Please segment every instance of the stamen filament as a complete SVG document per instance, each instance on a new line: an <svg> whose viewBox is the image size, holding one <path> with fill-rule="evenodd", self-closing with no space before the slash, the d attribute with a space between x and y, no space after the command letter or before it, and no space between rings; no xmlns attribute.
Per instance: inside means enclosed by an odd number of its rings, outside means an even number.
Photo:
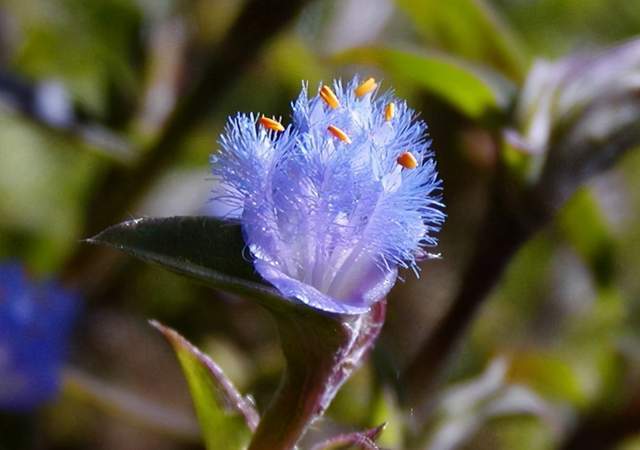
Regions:
<svg viewBox="0 0 640 450"><path fill-rule="evenodd" d="M327 105L334 109L338 108L340 105L340 103L334 92L327 85L323 85L319 93L320 97L327 103Z"/></svg>
<svg viewBox="0 0 640 450"><path fill-rule="evenodd" d="M405 151L399 155L397 159L397 163L406 169L414 169L416 168L418 163L416 159L412 153L408 151Z"/></svg>
<svg viewBox="0 0 640 450"><path fill-rule="evenodd" d="M376 89L378 85L377 84L374 78L368 78L367 80L362 83L356 88L354 92L355 92L356 96L361 97L372 91Z"/></svg>
<svg viewBox="0 0 640 450"><path fill-rule="evenodd" d="M336 137L342 141L347 143L348 145L352 142L351 140L345 132L339 128L333 125L329 125L327 129L332 135Z"/></svg>
<svg viewBox="0 0 640 450"><path fill-rule="evenodd" d="M265 116L262 116L259 120L260 124L267 129L278 131L280 132L285 130L284 126L279 122L273 119L269 118Z"/></svg>

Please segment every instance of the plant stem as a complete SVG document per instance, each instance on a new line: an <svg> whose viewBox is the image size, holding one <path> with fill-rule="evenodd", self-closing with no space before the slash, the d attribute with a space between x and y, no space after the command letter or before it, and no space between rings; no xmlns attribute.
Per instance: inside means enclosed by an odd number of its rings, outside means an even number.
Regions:
<svg viewBox="0 0 640 450"><path fill-rule="evenodd" d="M254 436L249 450L288 450L293 448L308 427L318 415L318 406L324 398L327 374L330 368L330 361L321 357L312 361L311 354L306 368L302 365L295 367L288 366L277 395L262 419Z"/></svg>
<svg viewBox="0 0 640 450"><path fill-rule="evenodd" d="M279 389L273 401L263 416L250 445L249 450L288 450L293 449L310 424L324 412L341 386L359 365L375 341L384 322L387 303L383 300L373 306L369 312L360 316L324 316L315 311L301 309L293 314L277 314L276 319L287 366Z"/></svg>

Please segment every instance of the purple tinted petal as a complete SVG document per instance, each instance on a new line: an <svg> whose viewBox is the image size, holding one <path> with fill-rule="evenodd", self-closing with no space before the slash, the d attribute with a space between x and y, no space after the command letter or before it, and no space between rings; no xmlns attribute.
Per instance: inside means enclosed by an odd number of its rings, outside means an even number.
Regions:
<svg viewBox="0 0 640 450"><path fill-rule="evenodd" d="M395 267L384 270L370 257L366 253L357 258L347 267L343 267L333 282L328 294L338 299L357 299L359 304L371 305L387 295L395 283L397 278L397 268Z"/></svg>
<svg viewBox="0 0 640 450"><path fill-rule="evenodd" d="M397 268L412 268L417 273L417 262L436 241L435 234L444 220L441 187L426 125L407 104L390 93L373 93L360 97L354 93L361 80L357 76L348 83L333 82L333 90L341 105L336 108L329 107L314 90L310 97L306 84L293 106L292 123L282 132L268 131L258 123L256 115L239 115L230 119L220 140L220 149L211 157L213 178L224 188L222 193L214 193L214 198L233 206L241 216L234 219L241 223L247 246L256 259L256 269L285 295L297 298L311 306L331 312L361 312L386 294L395 280ZM398 155L409 150L418 163L414 169L406 170L397 162ZM349 142L338 139L327 130L335 126L349 136ZM395 106L393 117L387 117L386 108L392 102Z"/></svg>
<svg viewBox="0 0 640 450"><path fill-rule="evenodd" d="M348 314L360 314L368 311L373 304L383 298L393 286L397 277L397 270L383 271L379 269L367 271L366 276L360 279L360 283L349 287L345 292L345 297L335 298L321 292L312 286L290 277L272 265L260 260L255 260L254 265L261 276L279 290L284 297L294 298L307 305L326 312Z"/></svg>

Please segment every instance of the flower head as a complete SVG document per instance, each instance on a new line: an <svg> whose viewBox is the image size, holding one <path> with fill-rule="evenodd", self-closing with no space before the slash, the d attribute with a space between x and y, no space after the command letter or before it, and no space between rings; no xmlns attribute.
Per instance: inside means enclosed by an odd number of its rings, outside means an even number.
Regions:
<svg viewBox="0 0 640 450"><path fill-rule="evenodd" d="M339 81L321 87L316 95L309 99L306 85L293 105L292 124L285 126L276 120L253 115L240 114L230 119L219 141L220 150L211 157L213 175L219 183L213 199L228 206L227 220L239 220L257 272L284 295L324 311L343 313L362 313L387 294L396 281L398 267L417 269L416 262L427 255L426 248L436 244L433 234L445 220L440 199L441 182L438 178L425 123L417 119L415 112L388 92L377 96L378 84L372 78L362 82L355 78L345 86Z"/></svg>
<svg viewBox="0 0 640 450"><path fill-rule="evenodd" d="M78 302L75 296L65 291L54 282L34 283L28 279L24 269L17 264L0 264L0 409L13 410L28 410L50 399L58 391L60 366L66 351L67 340Z"/></svg>

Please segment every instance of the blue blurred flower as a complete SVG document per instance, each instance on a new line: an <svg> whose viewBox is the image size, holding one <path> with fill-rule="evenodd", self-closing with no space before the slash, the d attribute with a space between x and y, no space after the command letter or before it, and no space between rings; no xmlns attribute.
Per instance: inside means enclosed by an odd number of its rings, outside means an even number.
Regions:
<svg viewBox="0 0 640 450"><path fill-rule="evenodd" d="M279 121L262 116L240 114L230 119L219 141L220 150L211 156L212 170L216 184L213 201L225 203L227 210L224 218L240 222L257 271L286 297L295 298L310 306L329 312L361 313L386 295L396 281L398 267L411 268L417 273L416 262L428 256L426 248L437 243L433 235L444 221L440 192L442 183L438 178L425 123L417 119L415 112L389 92L378 95L378 84L371 78L363 82L355 78L344 87L340 81L333 82L333 89L323 85L317 95L309 99L306 85L293 105L292 124L285 127Z"/></svg>
<svg viewBox="0 0 640 450"><path fill-rule="evenodd" d="M0 409L15 411L29 410L52 398L57 392L59 385L59 372L66 352L68 339L78 303L77 297L54 282L35 283L27 277L25 271L20 265L12 263L0 264Z"/></svg>

